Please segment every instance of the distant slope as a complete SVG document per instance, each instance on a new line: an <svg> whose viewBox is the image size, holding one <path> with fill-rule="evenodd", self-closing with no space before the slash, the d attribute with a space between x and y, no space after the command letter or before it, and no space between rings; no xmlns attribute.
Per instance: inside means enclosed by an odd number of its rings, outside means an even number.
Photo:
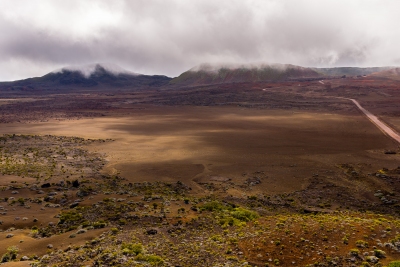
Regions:
<svg viewBox="0 0 400 267"><path fill-rule="evenodd" d="M193 85L216 84L222 83L245 82L274 81L304 78L314 78L322 76L313 69L293 65L273 64L271 65L263 65L255 66L251 65L229 66L223 66L201 65L191 69L183 73L179 76L171 80L169 84L178 85Z"/></svg>
<svg viewBox="0 0 400 267"><path fill-rule="evenodd" d="M391 69L394 67L370 67L366 68L352 67L338 67L334 68L313 68L315 71L325 76L342 76L344 75L349 76L368 75L372 73Z"/></svg>
<svg viewBox="0 0 400 267"><path fill-rule="evenodd" d="M400 80L400 68L393 68L389 70L386 70L378 72L371 74L371 76L379 78L383 78L396 80Z"/></svg>
<svg viewBox="0 0 400 267"><path fill-rule="evenodd" d="M161 86L168 84L171 78L165 76L157 75L152 76L139 74L127 71L114 65L111 67L108 65L104 66L100 64L94 64L78 67L68 67L47 74L41 77L31 78L17 81L0 83L0 90L18 90L22 91L43 90L72 89L95 87L120 88L140 87Z"/></svg>

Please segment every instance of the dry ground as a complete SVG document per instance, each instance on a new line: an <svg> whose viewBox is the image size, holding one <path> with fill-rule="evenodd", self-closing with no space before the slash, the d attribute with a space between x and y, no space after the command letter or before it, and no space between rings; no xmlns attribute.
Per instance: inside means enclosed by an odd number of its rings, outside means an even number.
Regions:
<svg viewBox="0 0 400 267"><path fill-rule="evenodd" d="M383 168L392 169L398 167L398 155L384 155L383 150L397 150L397 145L377 129L362 115L346 115L316 112L295 112L283 110L258 110L238 108L198 107L147 107L129 116L110 118L83 119L75 121L56 121L26 125L22 124L6 124L1 128L0 133L45 134L76 136L87 138L111 138L116 140L110 143L90 146L89 150L106 154L109 162L103 171L110 173L118 173L132 182L173 181L180 180L190 185L195 192L200 193L205 191L198 183L208 183L213 176L224 177L241 186L256 172L264 173L261 183L253 188L252 194L259 192L268 194L287 193L303 189L314 174L327 172L331 178L342 172L337 166L343 164L363 165L363 172L371 173Z"/></svg>
<svg viewBox="0 0 400 267"><path fill-rule="evenodd" d="M107 163L101 172L124 178L120 183L161 182L174 183L180 181L189 186L188 197L200 197L211 196L254 208L261 205L265 214L277 207L296 213L305 209L309 212L332 212L336 210L356 210L398 214L398 206L400 185L399 178L400 146L380 131L349 102L333 98L337 96L356 98L366 108L379 116L395 129L400 130L399 110L395 102L400 98L396 85L389 83L381 88L379 81L369 81L365 79L338 79L321 84L317 81L300 83L240 85L232 92L230 87L206 87L203 95L196 94L202 88L190 88L181 91L149 92L141 92L124 96L85 95L81 100L80 95L54 97L23 103L31 105L19 113L22 106L0 102L6 123L0 124L0 134L24 134L70 136L94 139L113 139L113 142L93 143L82 147L92 152L106 156ZM20 254L46 254L48 242L56 248L63 248L70 243L77 246L99 235L105 229L91 230L73 239L67 233L42 239L31 239L29 229L33 226L42 227L59 220L55 216L60 213L62 207L43 208L42 204L32 203L30 209L18 206L6 207L8 213L0 216L4 222L0 229L5 230L15 226L12 239L4 238L10 232L0 232L0 255L6 252L7 246L16 245L20 248ZM203 216L181 203L184 199L177 199L181 201L170 205L171 214L166 217L174 224L180 220L187 222L191 219ZM36 180L32 178L0 174L0 188L20 184L32 184ZM26 188L21 188L16 196L11 190L0 191L0 198L37 197L36 193ZM264 254L260 258L258 250L248 250L245 254L253 264L263 263L271 259ZM82 206L90 206L107 197L119 196L99 194L83 199ZM68 107L78 107L73 98L92 104L74 113L68 113ZM238 244L244 252L247 247L255 246L257 239L249 237ZM280 258L275 244L266 243L262 250ZM305 264L324 257L320 254L299 261L300 255L295 254L293 260ZM261 224L275 224L275 216L266 221L260 219ZM186 209L183 218L177 220L182 204ZM388 205L382 203L382 196L395 201ZM140 201L141 195L127 199L135 202ZM22 124L15 119L18 114L23 114ZM47 114L46 106L50 103L55 104ZM60 181L58 176L48 181L53 183ZM264 239L270 241L279 230ZM286 229L294 232L298 231L298 226ZM40 115L31 117L32 109ZM290 246L292 241L289 237L285 246ZM395 253L389 255L391 260L397 257ZM332 242L341 242L338 235ZM95 185L97 180L91 179L90 184ZM393 150L398 154L384 154ZM14 220L25 216L27 220ZM8 111L7 105L15 105ZM317 239L323 246L325 241ZM362 238L363 231L356 238ZM347 253L347 245L342 252ZM39 219L34 224L33 218Z"/></svg>

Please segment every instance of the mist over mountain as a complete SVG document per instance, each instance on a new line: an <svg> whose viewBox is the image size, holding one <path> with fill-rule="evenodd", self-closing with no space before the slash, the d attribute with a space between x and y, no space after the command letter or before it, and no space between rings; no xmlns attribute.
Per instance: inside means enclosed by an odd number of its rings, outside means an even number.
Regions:
<svg viewBox="0 0 400 267"><path fill-rule="evenodd" d="M396 80L400 80L400 68L391 68L382 71L376 72L371 74L372 77L377 78L387 79Z"/></svg>
<svg viewBox="0 0 400 267"><path fill-rule="evenodd" d="M372 73L384 71L394 68L392 67L368 67L364 68L356 67L337 67L333 68L312 68L317 72L323 74L321 75L332 76L337 76L348 75L346 76L368 75Z"/></svg>
<svg viewBox="0 0 400 267"><path fill-rule="evenodd" d="M144 75L128 71L116 65L110 64L90 64L92 65L74 66L66 67L49 73L43 76L10 82L6 82L0 83L0 89L5 90L20 90L24 91L35 90L48 90L69 89L97 87L108 88L121 88L156 87L166 85L172 79L162 75Z"/></svg>
<svg viewBox="0 0 400 267"><path fill-rule="evenodd" d="M61 73L66 71L75 72L77 71L81 73L86 78L90 78L91 75L96 74L100 72L105 72L113 74L116 76L123 74L134 75L134 76L141 75L141 74L129 71L115 64L111 63L94 63L96 64L77 65L69 66L56 70L55 70L51 73Z"/></svg>
<svg viewBox="0 0 400 267"><path fill-rule="evenodd" d="M219 84L224 83L247 82L282 81L315 79L324 78L338 78L344 76L352 77L350 76L368 75L379 72L388 71L395 67L370 67L366 68L354 67L317 68L311 68L287 64L201 64L190 69L170 81L170 84L183 86L194 85ZM386 74L387 77L394 75Z"/></svg>
<svg viewBox="0 0 400 267"><path fill-rule="evenodd" d="M276 81L280 81L292 79L316 78L321 76L321 74L312 69L288 64L260 64L234 65L230 64L226 65L218 65L202 64L191 69L183 73L179 76L170 81L170 84L188 85L215 84L222 83L245 82Z"/></svg>

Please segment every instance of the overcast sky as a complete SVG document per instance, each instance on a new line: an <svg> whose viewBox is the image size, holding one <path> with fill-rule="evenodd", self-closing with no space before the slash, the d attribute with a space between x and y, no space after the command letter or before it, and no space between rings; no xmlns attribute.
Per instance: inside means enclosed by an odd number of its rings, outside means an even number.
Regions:
<svg viewBox="0 0 400 267"><path fill-rule="evenodd" d="M400 65L400 1L394 0L242 0L97 0L0 0L0 81L11 80L43 75L53 70L66 66L104 62L113 63L134 72L146 74L162 74L174 77L194 66L203 63L286 63L304 66L326 67L331 66L387 66Z"/></svg>

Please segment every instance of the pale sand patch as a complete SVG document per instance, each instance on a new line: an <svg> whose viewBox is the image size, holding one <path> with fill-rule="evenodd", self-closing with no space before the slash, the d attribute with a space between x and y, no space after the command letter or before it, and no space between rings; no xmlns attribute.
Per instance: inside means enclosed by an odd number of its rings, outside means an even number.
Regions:
<svg viewBox="0 0 400 267"><path fill-rule="evenodd" d="M0 173L0 186L9 185L10 185L11 182L15 181L18 183L25 183L31 184L36 182L36 180L35 178L27 177L23 177L12 175L4 175Z"/></svg>
<svg viewBox="0 0 400 267"><path fill-rule="evenodd" d="M106 232L109 228L99 229L90 230L85 233L81 234L77 234L75 238L68 238L71 234L77 231L72 231L62 234L58 235L54 235L50 237L46 238L35 239L29 236L31 230L17 230L10 232L4 232L0 233L0 256L7 252L7 248L11 246L17 246L19 250L18 257L24 256L25 255L30 256L35 254L39 256L46 254L47 250L48 250L47 245L52 244L54 249L64 249L71 245L78 246L83 244L87 241L89 241L100 235L101 233ZM6 238L6 235L10 233L14 234L14 236L10 238ZM20 240L24 240L21 244Z"/></svg>
<svg viewBox="0 0 400 267"><path fill-rule="evenodd" d="M4 263L3 262L2 267L28 267L32 266L29 264L33 262L31 261L21 261L17 262L12 262Z"/></svg>

